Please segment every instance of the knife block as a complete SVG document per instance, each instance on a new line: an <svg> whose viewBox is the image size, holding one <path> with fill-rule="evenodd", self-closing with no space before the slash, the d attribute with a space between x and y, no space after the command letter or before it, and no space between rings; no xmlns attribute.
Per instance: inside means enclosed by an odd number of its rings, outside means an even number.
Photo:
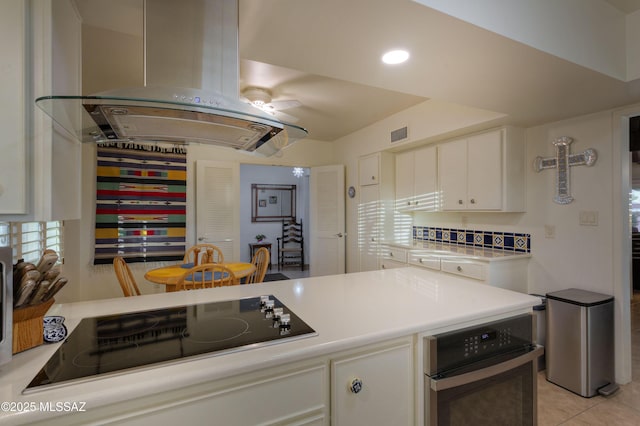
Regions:
<svg viewBox="0 0 640 426"><path fill-rule="evenodd" d="M41 304L14 309L13 314L13 329L12 333L13 343L13 354L23 351L42 344L44 340L43 336L44 330L43 318L46 313L53 304L54 300L53 298Z"/></svg>

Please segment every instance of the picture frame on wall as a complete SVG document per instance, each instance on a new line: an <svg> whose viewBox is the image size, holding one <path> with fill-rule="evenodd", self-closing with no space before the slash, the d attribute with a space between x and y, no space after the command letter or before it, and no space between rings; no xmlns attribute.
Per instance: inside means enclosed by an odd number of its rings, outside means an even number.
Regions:
<svg viewBox="0 0 640 426"><path fill-rule="evenodd" d="M266 200L262 199L260 200L259 201L259 207L266 207L267 203L266 204Z"/></svg>
<svg viewBox="0 0 640 426"><path fill-rule="evenodd" d="M277 204L277 196L269 196L269 204Z"/></svg>

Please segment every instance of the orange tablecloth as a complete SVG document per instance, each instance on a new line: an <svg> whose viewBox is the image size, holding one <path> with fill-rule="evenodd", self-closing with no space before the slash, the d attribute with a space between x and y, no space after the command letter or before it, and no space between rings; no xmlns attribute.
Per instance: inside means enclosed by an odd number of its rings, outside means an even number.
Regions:
<svg viewBox="0 0 640 426"><path fill-rule="evenodd" d="M145 279L153 283L165 285L166 292L176 291L176 282L189 269L180 264L179 264L152 269L145 273ZM223 263L223 265L232 271L238 279L244 278L252 274L255 270L255 266L251 263L239 263Z"/></svg>

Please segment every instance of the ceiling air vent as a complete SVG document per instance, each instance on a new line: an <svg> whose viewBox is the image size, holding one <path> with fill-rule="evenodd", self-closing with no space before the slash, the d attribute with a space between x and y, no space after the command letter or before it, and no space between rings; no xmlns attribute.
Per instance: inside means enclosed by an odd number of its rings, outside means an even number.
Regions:
<svg viewBox="0 0 640 426"><path fill-rule="evenodd" d="M408 128L409 127L405 126L404 127L391 131L390 135L391 137L391 143L393 143L404 140L408 138Z"/></svg>

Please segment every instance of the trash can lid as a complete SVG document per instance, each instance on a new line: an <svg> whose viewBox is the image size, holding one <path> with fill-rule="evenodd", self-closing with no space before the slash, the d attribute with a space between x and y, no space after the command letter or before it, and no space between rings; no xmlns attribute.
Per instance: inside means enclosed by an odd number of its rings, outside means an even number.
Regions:
<svg viewBox="0 0 640 426"><path fill-rule="evenodd" d="M563 290L546 294L548 299L556 300L578 305L583 306L592 306L606 303L613 300L613 296L574 288Z"/></svg>

